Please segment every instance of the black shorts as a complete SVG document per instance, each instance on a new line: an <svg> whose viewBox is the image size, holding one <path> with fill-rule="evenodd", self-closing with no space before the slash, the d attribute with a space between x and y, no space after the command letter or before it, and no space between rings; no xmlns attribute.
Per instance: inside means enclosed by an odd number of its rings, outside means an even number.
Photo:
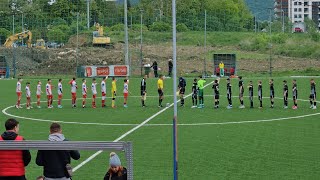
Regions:
<svg viewBox="0 0 320 180"><path fill-rule="evenodd" d="M185 94L185 88L180 88L179 93L180 94Z"/></svg>
<svg viewBox="0 0 320 180"><path fill-rule="evenodd" d="M316 94L310 94L309 98L313 100L316 99Z"/></svg>
<svg viewBox="0 0 320 180"><path fill-rule="evenodd" d="M158 89L158 94L159 96L163 96L164 93L163 92L161 89Z"/></svg>
<svg viewBox="0 0 320 180"><path fill-rule="evenodd" d="M218 94L216 95L214 95L214 99L217 99L217 101L220 97Z"/></svg>
<svg viewBox="0 0 320 180"><path fill-rule="evenodd" d="M141 91L141 96L145 96L146 91Z"/></svg>

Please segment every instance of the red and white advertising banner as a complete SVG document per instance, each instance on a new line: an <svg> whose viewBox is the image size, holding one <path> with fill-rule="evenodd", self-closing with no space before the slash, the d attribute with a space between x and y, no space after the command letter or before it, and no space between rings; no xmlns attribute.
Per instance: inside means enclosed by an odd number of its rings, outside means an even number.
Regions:
<svg viewBox="0 0 320 180"><path fill-rule="evenodd" d="M85 77L96 77L113 76L121 76L126 77L124 76L129 76L129 66L125 65L112 65L110 66L85 66L83 67L85 71Z"/></svg>

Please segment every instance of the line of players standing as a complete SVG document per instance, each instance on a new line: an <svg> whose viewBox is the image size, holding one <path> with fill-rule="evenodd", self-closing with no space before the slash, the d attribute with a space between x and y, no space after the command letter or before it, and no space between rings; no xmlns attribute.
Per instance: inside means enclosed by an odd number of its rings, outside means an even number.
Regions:
<svg viewBox="0 0 320 180"><path fill-rule="evenodd" d="M52 91L54 87L51 80L52 79L48 79L46 86L47 106L49 108L53 108L53 95ZM77 93L78 85L77 87L76 78L73 78L69 83L71 86L72 103L72 107L76 108ZM18 78L16 87L16 91L18 98L17 102L15 106L18 109L22 108L21 104L22 90L21 85L22 79ZM103 77L101 83L101 89L102 99L101 101L102 107L106 107L106 103L105 105L107 91L106 90L106 81L109 77ZM92 98L92 108L96 108L97 87L96 79L93 77L91 86ZM110 107L115 108L115 101L117 89L116 85L116 81L115 77L112 77L111 90L112 106ZM58 108L62 108L61 102L63 97L63 90L62 79L59 79L57 90L58 96ZM31 95L30 82L27 81L25 91L27 100L26 105L27 109L32 108L31 103ZM86 107L87 91L86 79L83 79L82 82L82 107L84 108ZM128 107L127 104L128 92L129 94L128 86L129 80L125 78L124 83L124 87L123 91L124 99L124 107ZM38 81L36 92L37 98L37 108L41 108L40 104L41 104L40 100L42 92L41 84L42 85L41 81Z"/></svg>
<svg viewBox="0 0 320 180"><path fill-rule="evenodd" d="M192 90L192 101L193 105L192 108L204 108L203 101L203 91L205 80L204 81L200 75L200 80L194 79ZM311 89L309 98L310 102L310 109L317 109L316 104L316 84L313 78L310 81L310 87ZM214 92L214 101L215 105L214 108L219 108L219 104L220 94L219 89L220 77L214 81L212 88ZM245 86L241 76L238 77L239 97L240 104L239 108L245 108L244 103L244 96ZM295 79L292 82L292 94L293 104L292 109L298 109L297 99L298 101L298 94L297 83ZM228 104L227 109L233 109L232 102L232 87L231 82L229 77L227 80L227 96ZM288 109L288 102L289 90L286 79L283 82L283 98L284 104L283 108ZM274 80L270 78L269 82L270 94L270 101L271 105L270 108L274 108L275 93L274 86ZM253 82L250 80L248 87L249 96L250 104L250 108L253 108L254 90ZM258 98L260 102L259 108L263 108L262 101L263 97L262 92L262 82L260 79L258 82ZM197 96L199 99L199 104L197 107Z"/></svg>

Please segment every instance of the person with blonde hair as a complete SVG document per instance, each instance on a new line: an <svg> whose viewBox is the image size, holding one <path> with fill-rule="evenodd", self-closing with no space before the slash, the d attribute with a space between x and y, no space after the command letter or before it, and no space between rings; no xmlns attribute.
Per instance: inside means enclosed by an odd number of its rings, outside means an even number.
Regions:
<svg viewBox="0 0 320 180"><path fill-rule="evenodd" d="M121 166L121 162L120 159L116 153L112 152L110 154L109 164L110 166L104 178L104 180L127 180L127 169L125 167Z"/></svg>

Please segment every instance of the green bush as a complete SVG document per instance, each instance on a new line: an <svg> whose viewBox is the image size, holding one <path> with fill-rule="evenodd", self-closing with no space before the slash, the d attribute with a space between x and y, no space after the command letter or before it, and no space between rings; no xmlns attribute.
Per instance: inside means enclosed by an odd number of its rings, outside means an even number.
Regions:
<svg viewBox="0 0 320 180"><path fill-rule="evenodd" d="M156 22L152 24L149 28L150 31L165 32L166 32L170 31L172 27L171 28L170 24L163 22Z"/></svg>
<svg viewBox="0 0 320 180"><path fill-rule="evenodd" d="M4 36L6 38L12 33L8 30L4 28L0 28L0 36Z"/></svg>
<svg viewBox="0 0 320 180"><path fill-rule="evenodd" d="M47 34L48 40L54 42L63 43L61 42L66 42L68 41L67 36L67 34L62 31L62 30L58 28L53 28L55 29L51 29Z"/></svg>
<svg viewBox="0 0 320 180"><path fill-rule="evenodd" d="M280 33L272 35L272 38L271 36L272 43L280 44L284 44L288 38L288 35L284 33Z"/></svg>
<svg viewBox="0 0 320 180"><path fill-rule="evenodd" d="M61 18L55 18L52 23L53 26L62 25L67 25L67 24L66 20L65 20Z"/></svg>
<svg viewBox="0 0 320 180"><path fill-rule="evenodd" d="M110 27L110 30L113 31L124 31L124 24L117 24L115 25Z"/></svg>
<svg viewBox="0 0 320 180"><path fill-rule="evenodd" d="M133 24L131 28L130 29L134 31L140 31L141 27L141 25L139 24ZM148 31L148 30L147 26L143 25L142 28L143 31Z"/></svg>
<svg viewBox="0 0 320 180"><path fill-rule="evenodd" d="M180 24L177 24L176 28L178 32L184 32L189 31L188 27L183 23L178 23Z"/></svg>

